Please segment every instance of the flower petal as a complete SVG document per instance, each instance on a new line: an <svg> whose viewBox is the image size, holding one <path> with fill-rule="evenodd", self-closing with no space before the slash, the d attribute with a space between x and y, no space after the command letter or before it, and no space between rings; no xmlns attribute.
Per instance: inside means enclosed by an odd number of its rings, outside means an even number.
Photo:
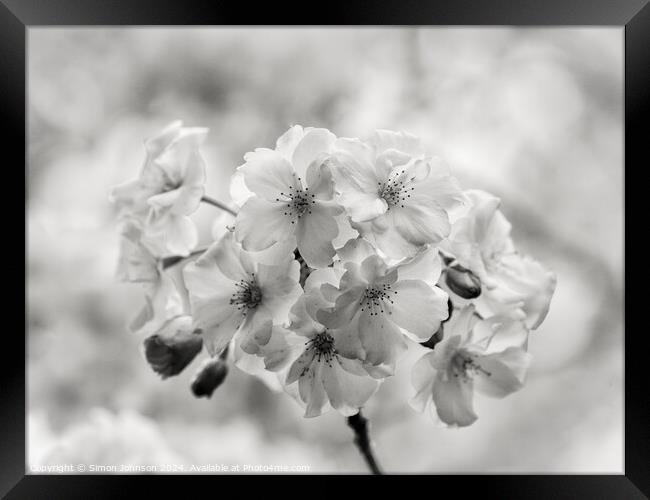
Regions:
<svg viewBox="0 0 650 500"><path fill-rule="evenodd" d="M242 250L241 246L236 242L232 233L228 231L216 242L211 245L206 251L196 262L199 266L211 266L216 265L218 269L224 276L233 281L250 278L251 273L255 270L254 263L248 254Z"/></svg>
<svg viewBox="0 0 650 500"><path fill-rule="evenodd" d="M238 168L231 177L229 188L230 197L237 207L242 207L249 198L255 194L248 189L245 183L245 178L243 173Z"/></svg>
<svg viewBox="0 0 650 500"><path fill-rule="evenodd" d="M224 308L213 313L211 317L206 317L206 324L200 321L204 344L211 356L216 356L220 354L231 341L241 325L244 319L240 311L231 306L227 309ZM207 305L204 301L203 305ZM195 324L197 324L196 317Z"/></svg>
<svg viewBox="0 0 650 500"><path fill-rule="evenodd" d="M390 317L393 322L415 336L420 343L429 339L438 329L442 321L448 318L448 306L447 302L448 296L444 291L437 287L433 287L420 280L404 280L396 282L392 287L393 295L391 295L393 302L390 308L392 313Z"/></svg>
<svg viewBox="0 0 650 500"><path fill-rule="evenodd" d="M317 320L322 324L332 329L339 328L350 322L359 310L361 298L364 291L364 287L354 287L337 296L334 308L331 310L321 310L317 311Z"/></svg>
<svg viewBox="0 0 650 500"><path fill-rule="evenodd" d="M286 383L288 385L293 383L299 379L307 370L312 363L316 352L312 349L305 349L292 364L287 374Z"/></svg>
<svg viewBox="0 0 650 500"><path fill-rule="evenodd" d="M334 239L332 243L334 247L338 249L345 245L348 241L356 238L359 236L359 232L353 228L347 215L344 212L334 217L339 227L338 236Z"/></svg>
<svg viewBox="0 0 650 500"><path fill-rule="evenodd" d="M377 156L386 150L393 149L397 150L412 156L419 156L424 153L424 149L420 139L416 136L406 132L398 132L379 129L372 134L368 141L375 148Z"/></svg>
<svg viewBox="0 0 650 500"><path fill-rule="evenodd" d="M289 161L291 161L296 147L306 133L301 125L294 125L288 129L285 133L278 138L276 142L276 151Z"/></svg>
<svg viewBox="0 0 650 500"><path fill-rule="evenodd" d="M445 325L445 338L458 336L462 342L466 342L469 338L472 330L479 318L475 315L475 308L473 304L469 304L461 309L454 310L450 319Z"/></svg>
<svg viewBox="0 0 650 500"><path fill-rule="evenodd" d="M439 158L435 157L427 160L426 163L429 168L429 172L427 178L416 185L416 191L427 195L439 205L446 210L452 210L463 204L470 202L463 193L456 178L450 175L447 165Z"/></svg>
<svg viewBox="0 0 650 500"><path fill-rule="evenodd" d="M332 259L336 252L332 245L332 241L338 233L338 226L334 217L340 210L336 207L327 206L321 203L316 203L310 207L309 212L305 213L298 222L295 235L300 253L307 265L313 268L318 268L325 267L332 263Z"/></svg>
<svg viewBox="0 0 650 500"><path fill-rule="evenodd" d="M275 201L280 195L280 193L286 193L291 191L293 187L299 187L297 178L295 178L294 171L290 163L279 153L275 151L267 149L257 149L253 152L247 153L245 156L246 163L238 168L243 173L246 186L249 190L268 201Z"/></svg>
<svg viewBox="0 0 650 500"><path fill-rule="evenodd" d="M519 319L514 319L507 316L499 316L497 315L478 322L473 326L471 337L471 343L485 348L485 353L489 354L503 351L510 347L517 347L526 349L528 343L529 331L524 322Z"/></svg>
<svg viewBox="0 0 650 500"><path fill-rule="evenodd" d="M163 236L166 248L171 255L187 256L196 246L198 242L198 232L195 224L189 217L185 216L174 215L169 217L167 224L165 226ZM158 237L159 233L150 235L153 237Z"/></svg>
<svg viewBox="0 0 650 500"><path fill-rule="evenodd" d="M365 351L362 346L359 334L360 330L359 325L359 319L361 315L357 315L352 321L338 329L328 331L334 339L334 345L338 353L345 358L365 360L366 356Z"/></svg>
<svg viewBox="0 0 650 500"><path fill-rule="evenodd" d="M551 299L554 293L557 281L556 275L545 268L537 261L529 257L518 254L511 254L501 258L501 265L498 272L491 274L497 286L486 294L486 298L492 302L520 302L527 317L526 323L529 328L534 330L544 321L549 309Z"/></svg>
<svg viewBox="0 0 650 500"><path fill-rule="evenodd" d="M313 417L321 415L328 405L328 399L322 383L321 368L321 364L316 362L311 362L307 367L298 380L300 398L306 404L305 417Z"/></svg>
<svg viewBox="0 0 650 500"><path fill-rule="evenodd" d="M316 310L312 310L312 304L308 303L308 296L304 294L299 296L296 302L292 307L289 314L290 322L290 327L292 331L299 335L306 336L312 336L314 333L323 331L324 327L318 322L316 320L312 313L315 315Z"/></svg>
<svg viewBox="0 0 650 500"><path fill-rule="evenodd" d="M148 198L156 193L142 184L139 179L135 179L116 186L111 190L108 200L115 204L120 212L128 212L134 215L144 212L145 214L149 209L147 202Z"/></svg>
<svg viewBox="0 0 650 500"><path fill-rule="evenodd" d="M461 377L453 377L445 378L443 374L438 373L433 385L432 395L438 417L445 423L451 426L456 426L463 427L471 425L478 418L473 409L473 383L471 379L466 381Z"/></svg>
<svg viewBox="0 0 650 500"><path fill-rule="evenodd" d="M290 218L284 214L286 210L282 203L272 203L255 196L249 199L240 210L235 223L235 234L237 239L246 251L259 251L267 249L276 243L290 238L294 231L295 227Z"/></svg>
<svg viewBox="0 0 650 500"><path fill-rule="evenodd" d="M531 355L520 348L515 347L511 347L502 352L483 356L478 359L478 363L482 370L477 373L474 380L476 390L487 396L498 398L502 398L520 389L523 385L523 380L526 371L530 363Z"/></svg>
<svg viewBox="0 0 650 500"><path fill-rule="evenodd" d="M314 128L308 130L297 144L292 156L292 163L297 176L303 179L307 179L307 169L313 162L317 161L322 163L330 153L334 144L336 137L329 130L321 128ZM310 190L312 189L310 184Z"/></svg>
<svg viewBox="0 0 650 500"><path fill-rule="evenodd" d="M337 143L337 149L332 158L331 169L335 184L339 194L339 201L347 210L349 216L355 221L360 222L372 219L380 215L386 211L387 205L385 201L379 197L378 187L382 180L378 178L373 163L372 152L369 147L358 141L339 139Z"/></svg>
<svg viewBox="0 0 650 500"><path fill-rule="evenodd" d="M275 392L282 392L283 388L280 377L280 374L269 370L265 367L264 360L261 356L247 354L241 349L240 344L241 338L237 335L230 345L229 352L229 357L237 367L244 372L256 377L264 383L270 389Z"/></svg>
<svg viewBox="0 0 650 500"><path fill-rule="evenodd" d="M372 241L377 248L391 259L401 259L413 257L418 252L418 246L403 237L394 222L394 209L368 223L363 226L359 225L358 228L362 235Z"/></svg>
<svg viewBox="0 0 650 500"><path fill-rule="evenodd" d="M241 340L241 347L243 351L249 354L258 354L260 346L267 345L271 337L273 324L273 318L270 310L261 303L254 310L249 310L246 316L240 332Z"/></svg>
<svg viewBox="0 0 650 500"><path fill-rule="evenodd" d="M337 253L342 263L352 262L360 264L367 258L376 254L375 250L369 242L362 238L356 238L348 241L342 248L338 249Z"/></svg>
<svg viewBox="0 0 650 500"><path fill-rule="evenodd" d="M342 362L338 359L333 359L331 365L332 366L321 363L322 382L332 407L339 411L343 416L350 416L356 414L359 410L375 392L378 386L378 382L367 375L359 376L348 371L343 367L355 363L351 360L346 360Z"/></svg>
<svg viewBox="0 0 650 500"><path fill-rule="evenodd" d="M331 170L326 163L314 163L307 168L306 179L307 191L317 200L331 200L334 193L334 188Z"/></svg>
<svg viewBox="0 0 650 500"><path fill-rule="evenodd" d="M157 260L148 249L144 246L140 240L142 233L138 226L134 223L127 221L121 230L120 235L120 252L116 274L119 280L129 282L148 282L153 283L158 280L159 274Z"/></svg>
<svg viewBox="0 0 650 500"><path fill-rule="evenodd" d="M393 368L397 360L398 356L406 350L407 346L403 336L392 322L387 320L385 314L371 315L369 311L365 311L360 314L359 323L359 337L366 354L365 360L372 365L377 365L386 364Z"/></svg>
<svg viewBox="0 0 650 500"><path fill-rule="evenodd" d="M394 211L393 220L399 234L407 241L413 245L418 246L428 243L438 243L445 237L449 235L451 227L447 213L440 205L426 197L419 194L413 194L409 202L402 207L394 207Z"/></svg>
<svg viewBox="0 0 650 500"><path fill-rule="evenodd" d="M293 260L276 265L272 265L260 263L257 268L256 280L261 290L264 303L273 298L281 298L289 295L293 293L298 282L300 270L300 265L297 261Z"/></svg>
<svg viewBox="0 0 650 500"><path fill-rule="evenodd" d="M401 263L398 268L398 279L403 280L416 279L421 280L433 286L437 283L440 278L442 267L442 261L436 248L432 246L426 246L421 249L413 258Z"/></svg>
<svg viewBox="0 0 650 500"><path fill-rule="evenodd" d="M177 137L183 124L182 120L177 120L170 123L160 132L155 136L150 138L145 141L145 147L147 154L153 157L159 156L164 150L167 147L171 144L175 137Z"/></svg>
<svg viewBox="0 0 650 500"><path fill-rule="evenodd" d="M323 284L329 284L337 287L343 274L343 270L331 267L325 267L320 269L316 269L310 273L305 282L305 286L304 287L305 293L310 293L313 291L320 291ZM325 300L329 300L326 296Z"/></svg>
<svg viewBox="0 0 650 500"><path fill-rule="evenodd" d="M423 412L432 399L433 389L433 384L436 376L436 372L432 365L433 352L429 352L420 358L413 366L411 374L411 378L412 384L416 392L409 403L416 411Z"/></svg>
<svg viewBox="0 0 650 500"><path fill-rule="evenodd" d="M240 311L229 302L235 289L234 283L220 272L213 260L205 260L189 264L184 268L183 276L190 295L191 309L195 327L204 331L207 346L212 355L216 354L225 347L232 338L244 319Z"/></svg>
<svg viewBox="0 0 650 500"><path fill-rule="evenodd" d="M304 338L296 335L292 332L280 326L273 326L271 336L268 342L259 348L259 353L264 359L264 365L267 370L274 371L279 371L285 368L288 362L296 359L300 352L304 351Z"/></svg>

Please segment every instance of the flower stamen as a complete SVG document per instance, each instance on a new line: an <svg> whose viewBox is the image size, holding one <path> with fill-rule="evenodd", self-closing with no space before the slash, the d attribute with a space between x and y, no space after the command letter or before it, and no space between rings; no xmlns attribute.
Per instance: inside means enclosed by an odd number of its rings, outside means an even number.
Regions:
<svg viewBox="0 0 650 500"><path fill-rule="evenodd" d="M387 181L378 183L379 189L379 196L385 200L388 206L387 210L394 206L398 205L402 208L404 208L404 204L411 196L410 191L414 191L414 187L408 187L408 181L401 180L405 173L405 169L388 177Z"/></svg>
<svg viewBox="0 0 650 500"><path fill-rule="evenodd" d="M368 309L371 316L376 316L380 313L385 313L392 314L392 312L388 306L387 302L391 305L395 303L391 297L392 294L396 295L398 291L392 290L391 284L383 284L380 286L371 286L367 287L361 300L361 311Z"/></svg>
<svg viewBox="0 0 650 500"><path fill-rule="evenodd" d="M311 214L311 205L315 204L315 195L308 193L309 188L307 186L303 189L300 176L297 179L296 187L292 185L288 186L288 192L280 192L276 202L286 202L286 209L283 214L291 219L291 224L293 224L305 214Z"/></svg>
<svg viewBox="0 0 650 500"><path fill-rule="evenodd" d="M256 308L262 301L262 293L256 281L255 275L253 272L250 280L242 279L235 283L236 291L231 295L230 304L232 305L236 305L238 310L245 316L248 310Z"/></svg>
<svg viewBox="0 0 650 500"><path fill-rule="evenodd" d="M482 373L486 376L490 377L491 373L481 367L477 361L478 357L476 354L472 354L465 351L459 351L453 357L450 365L452 374L454 378L462 377L461 378L463 382L467 382L476 375Z"/></svg>
<svg viewBox="0 0 650 500"><path fill-rule="evenodd" d="M305 344L307 347L307 351L311 350L315 351L315 359L319 362L323 359L331 368L331 361L338 355L334 345L334 338L326 331L318 333L318 334L307 342Z"/></svg>

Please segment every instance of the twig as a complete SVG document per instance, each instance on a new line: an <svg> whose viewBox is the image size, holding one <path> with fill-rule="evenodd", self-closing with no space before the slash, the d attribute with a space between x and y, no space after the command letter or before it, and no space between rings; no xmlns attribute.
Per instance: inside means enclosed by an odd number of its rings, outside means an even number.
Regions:
<svg viewBox="0 0 650 500"><path fill-rule="evenodd" d="M225 211L226 211L234 216L237 216L237 212L225 204L219 201L207 196L203 196L200 200L204 202L212 205Z"/></svg>
<svg viewBox="0 0 650 500"><path fill-rule="evenodd" d="M205 252L208 248L202 248L192 252L187 256L174 256L166 257L162 259L162 268L166 269L179 263L199 255Z"/></svg>
<svg viewBox="0 0 650 500"><path fill-rule="evenodd" d="M365 460L372 473L376 475L381 475L382 473L374 457L371 446L368 430L368 421L362 414L360 410L358 413L347 418L347 423L353 430L355 434L354 442Z"/></svg>

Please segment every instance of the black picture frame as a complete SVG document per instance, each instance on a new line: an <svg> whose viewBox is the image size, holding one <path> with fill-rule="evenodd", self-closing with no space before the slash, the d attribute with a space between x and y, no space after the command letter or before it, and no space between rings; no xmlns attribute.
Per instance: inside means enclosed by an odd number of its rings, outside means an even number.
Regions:
<svg viewBox="0 0 650 500"><path fill-rule="evenodd" d="M17 185L7 179L6 174L18 175L16 165L25 160L25 202L28 197L28 169L26 119L26 37L28 28L49 25L291 25L381 25L519 25L523 26L580 25L620 26L625 32L625 214L631 214L636 198L628 195L627 186L639 182L638 173L648 168L644 148L649 139L646 130L650 100L650 7L647 0L450 0L446 2L425 0L394 0L372 3L359 0L330 1L313 10L302 4L290 2L249 4L211 0L190 1L136 0L0 0L0 109L4 117L4 158L14 158L4 169L6 183ZM489 498L564 499L634 499L650 497L650 385L648 381L644 330L625 328L625 475L521 475L437 476L424 479L432 495L441 494L445 489ZM24 338L20 337L18 325L3 332L0 414L0 495L10 499L65 498L110 498L126 495L138 486L144 487L145 476L26 475L26 349L28 300L26 291L23 304L25 309ZM16 248L3 245L5 276L16 283L7 295L5 316L17 324L20 301L16 292L21 280ZM625 319L628 326L628 313L641 310L644 293L627 295L628 285L643 278L637 266L625 266ZM203 486L216 495L215 478L210 476L178 477L184 484L178 491L187 496ZM0 205L12 225L17 204L17 189L9 189L11 196L0 197ZM156 476L156 481L147 481L147 492L153 496L159 489L171 493L169 476ZM625 261L641 262L641 245L625 245ZM10 228L11 242L18 242L22 227ZM265 488L277 479L264 475ZM25 257L25 282L27 287L27 261ZM412 482L415 476L401 477ZM626 218L625 235L630 226ZM310 482L318 478L302 477ZM234 480L220 477L217 481Z"/></svg>

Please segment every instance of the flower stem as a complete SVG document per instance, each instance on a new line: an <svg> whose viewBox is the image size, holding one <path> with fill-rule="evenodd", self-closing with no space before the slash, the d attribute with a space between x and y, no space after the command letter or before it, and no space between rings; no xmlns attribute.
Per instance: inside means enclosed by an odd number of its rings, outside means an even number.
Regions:
<svg viewBox="0 0 650 500"><path fill-rule="evenodd" d="M214 206L223 210L235 216L237 215L237 212L225 204L219 201L207 196L202 196L201 201Z"/></svg>
<svg viewBox="0 0 650 500"><path fill-rule="evenodd" d="M206 248L202 248L192 252L187 256L174 256L166 257L162 259L162 268L166 269L203 253L208 249Z"/></svg>
<svg viewBox="0 0 650 500"><path fill-rule="evenodd" d="M381 475L382 473L377 463L372 451L368 430L368 421L362 414L360 410L358 413L347 418L347 424L351 427L355 434L354 442L365 460L372 473L376 475Z"/></svg>

